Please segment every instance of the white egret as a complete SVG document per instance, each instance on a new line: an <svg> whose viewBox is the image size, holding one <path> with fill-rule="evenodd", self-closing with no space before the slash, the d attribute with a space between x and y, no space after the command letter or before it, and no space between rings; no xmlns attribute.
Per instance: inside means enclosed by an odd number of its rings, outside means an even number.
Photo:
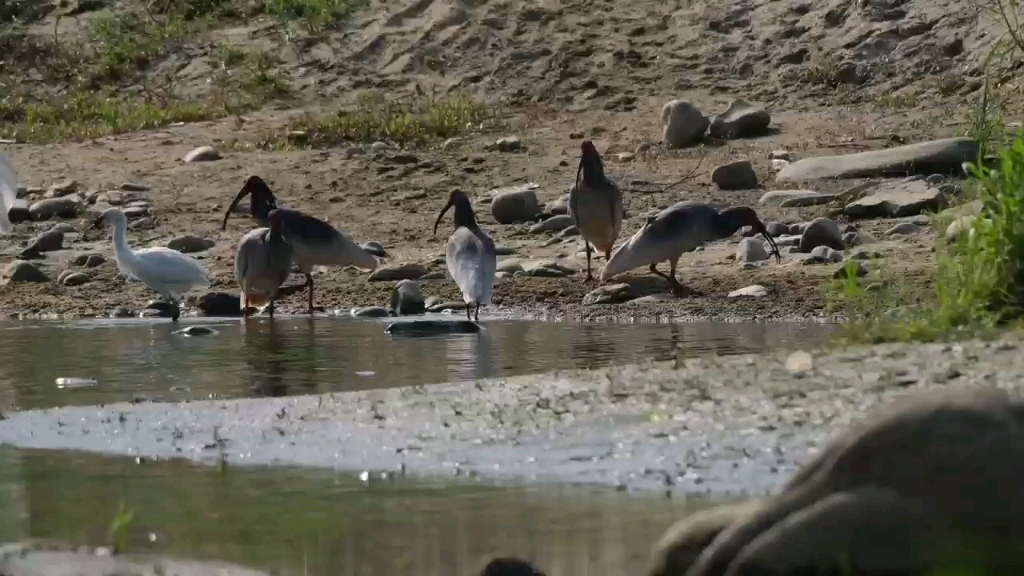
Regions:
<svg viewBox="0 0 1024 576"><path fill-rule="evenodd" d="M173 306L172 320L176 321L180 315L178 300L181 295L191 290L208 288L210 284L208 272L197 260L176 250L165 247L154 247L132 251L127 242L127 218L123 212L115 207L104 211L91 227L97 228L105 222L113 228L112 236L116 261L119 268L126 277L137 279L159 294Z"/></svg>
<svg viewBox="0 0 1024 576"><path fill-rule="evenodd" d="M15 171L8 158L4 155L0 153L0 233L7 234L13 232L13 226L8 217L8 212L16 201L18 184Z"/></svg>

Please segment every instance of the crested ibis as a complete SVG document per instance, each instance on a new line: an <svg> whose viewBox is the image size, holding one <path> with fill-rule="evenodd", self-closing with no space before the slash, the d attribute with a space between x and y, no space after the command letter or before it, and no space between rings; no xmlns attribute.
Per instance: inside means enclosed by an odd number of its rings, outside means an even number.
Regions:
<svg viewBox="0 0 1024 576"><path fill-rule="evenodd" d="M581 142L581 153L575 185L570 191L569 202L569 213L573 218L584 242L587 258L587 273L586 280L592 280L590 243L594 245L595 249L604 253L606 261L611 257L612 248L620 232L624 215L623 198L621 191L605 174L602 160L591 140Z"/></svg>
<svg viewBox="0 0 1024 576"><path fill-rule="evenodd" d="M254 175L249 177L225 213L221 229L226 230L228 217L235 205L246 195L250 195L250 214L263 225L268 226L268 214L275 209L279 210L283 235L292 248L294 263L305 276L308 290L308 313L313 315L313 279L311 273L313 266L342 266L353 265L362 269L375 270L380 262L340 231L323 221L299 211L277 207L276 198L264 180Z"/></svg>
<svg viewBox="0 0 1024 576"><path fill-rule="evenodd" d="M287 279L291 270L293 255L292 247L284 237L281 210L270 210L268 217L269 228L257 228L246 234L239 243L236 254L235 265L236 278L241 290L241 309L247 318L249 306L260 308L267 306L271 320L274 314L274 304L279 294L280 287Z"/></svg>
<svg viewBox="0 0 1024 576"><path fill-rule="evenodd" d="M619 246L606 264L601 274L602 281L620 273L648 264L652 273L667 280L674 294L679 298L693 292L679 283L675 276L676 267L681 256L708 242L730 237L742 227L750 226L763 235L771 247L771 253L780 262L781 256L777 245L753 209L749 207L731 207L720 211L707 204L688 201L684 201L664 209L655 216L648 218L644 225L626 242ZM670 269L669 275L657 270L657 263L669 261Z"/></svg>
<svg viewBox="0 0 1024 576"><path fill-rule="evenodd" d="M93 223L91 228L98 228L104 223L111 225L115 257L119 270L129 279L134 278L139 280L148 287L157 292L173 306L172 321L177 321L180 315L178 300L180 295L194 289L203 289L210 286L208 272L197 260L177 250L165 247L153 247L132 251L127 242L127 216L118 208L108 208Z"/></svg>
<svg viewBox="0 0 1024 576"><path fill-rule="evenodd" d="M478 321L480 305L490 305L497 264L495 244L477 225L474 212L468 197L460 190L452 190L448 202L438 216L434 226L434 235L444 214L450 209L454 208L454 219L455 229L447 242L446 261L449 272L462 292L466 308L467 320ZM470 308L475 308L473 317L470 318Z"/></svg>

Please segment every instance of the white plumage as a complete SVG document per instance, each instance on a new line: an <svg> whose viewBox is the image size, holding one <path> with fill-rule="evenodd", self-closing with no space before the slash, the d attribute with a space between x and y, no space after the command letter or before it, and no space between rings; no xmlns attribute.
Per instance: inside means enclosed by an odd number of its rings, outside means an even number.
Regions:
<svg viewBox="0 0 1024 576"><path fill-rule="evenodd" d="M18 184L15 171L8 158L4 155L0 153L0 233L7 234L13 232L13 226L8 217L8 212L16 200Z"/></svg>
<svg viewBox="0 0 1024 576"><path fill-rule="evenodd" d="M124 213L116 208L111 208L103 212L96 224L104 221L113 227L112 235L116 262L120 270L127 277L137 279L161 295L175 307L173 319L177 320L179 314L177 302L181 295L194 289L204 289L210 286L208 274L205 268L195 259L174 249L163 247L154 247L132 251L127 242L127 219Z"/></svg>

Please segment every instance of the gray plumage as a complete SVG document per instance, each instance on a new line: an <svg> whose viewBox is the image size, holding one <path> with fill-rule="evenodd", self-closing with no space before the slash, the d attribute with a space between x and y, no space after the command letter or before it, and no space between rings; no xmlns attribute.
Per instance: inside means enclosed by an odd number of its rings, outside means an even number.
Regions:
<svg viewBox="0 0 1024 576"><path fill-rule="evenodd" d="M468 198L463 192L456 190L451 192L448 202L435 221L434 233L447 210L454 208L455 230L449 239L446 248L446 262L449 272L462 292L466 308L467 319L478 320L480 305L490 305L496 271L496 249L494 243L477 225L472 207ZM470 317L471 309L475 314Z"/></svg>
<svg viewBox="0 0 1024 576"><path fill-rule="evenodd" d="M308 313L313 314L313 280L311 272L314 266L344 266L353 265L362 269L375 270L379 264L377 258L365 251L345 234L323 221L296 210L277 207L276 199L264 180L256 176L250 176L225 213L221 229L225 229L230 212L245 195L251 195L250 214L262 225L267 226L269 215L273 210L279 213L283 235L292 246L294 263L305 276L308 293Z"/></svg>
<svg viewBox="0 0 1024 576"><path fill-rule="evenodd" d="M287 279L291 270L293 259L293 248L285 239L280 229L275 230L273 225L271 228L258 228L247 233L240 241L236 252L235 267L236 278L241 290L241 306L246 316L248 307L261 308L268 305L270 317L273 318L274 304L281 286Z"/></svg>
<svg viewBox="0 0 1024 576"><path fill-rule="evenodd" d="M623 197L621 191L605 174L601 158L592 142L587 140L581 143L581 154L576 183L570 191L569 200L569 215L573 217L580 234L584 241L587 258L587 280L592 280L590 244L605 255L606 261L610 259L613 246L620 233L624 216Z"/></svg>
<svg viewBox="0 0 1024 576"><path fill-rule="evenodd" d="M603 269L601 276L602 282L615 275L648 264L652 273L666 279L676 296L682 296L692 291L681 285L675 277L676 266L682 254L694 250L705 243L730 237L744 226L750 226L762 234L769 243L776 258L780 259L778 247L752 208L746 207L733 207L720 211L707 204L685 201L669 207L646 221L643 227L617 249ZM669 261L670 271L667 275L657 270L656 264Z"/></svg>

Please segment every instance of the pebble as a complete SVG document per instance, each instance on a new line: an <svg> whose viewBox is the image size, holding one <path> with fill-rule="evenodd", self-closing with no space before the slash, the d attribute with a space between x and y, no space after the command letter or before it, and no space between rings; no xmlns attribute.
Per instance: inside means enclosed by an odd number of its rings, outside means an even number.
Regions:
<svg viewBox="0 0 1024 576"><path fill-rule="evenodd" d="M763 261L769 258L768 252L765 248L763 241L753 238L744 238L739 244L736 253L736 259L742 263L747 263Z"/></svg>
<svg viewBox="0 0 1024 576"><path fill-rule="evenodd" d="M390 312L396 316L422 314L426 311L425 301L418 284L414 280L405 279L398 281L392 292L390 302Z"/></svg>
<svg viewBox="0 0 1024 576"><path fill-rule="evenodd" d="M708 134L713 138L728 139L755 137L763 135L767 132L771 121L770 114L761 108L743 99L739 98L731 101L726 110L710 119Z"/></svg>
<svg viewBox="0 0 1024 576"><path fill-rule="evenodd" d="M391 314L386 308L378 306L370 306L372 307L354 308L349 312L352 317L377 318L387 317Z"/></svg>
<svg viewBox="0 0 1024 576"><path fill-rule="evenodd" d="M752 285L729 292L727 297L729 298L748 297L759 298L767 296L767 289L761 285Z"/></svg>
<svg viewBox="0 0 1024 576"><path fill-rule="evenodd" d="M168 242L166 246L171 249L184 253L193 253L205 251L213 247L216 243L211 240L193 235L188 234L173 239Z"/></svg>
<svg viewBox="0 0 1024 576"><path fill-rule="evenodd" d="M809 253L818 246L824 245L837 250L841 250L845 249L845 244L842 235L838 226L835 222L827 218L819 217L811 221L803 231L799 245L800 251L805 253Z"/></svg>
<svg viewBox="0 0 1024 576"><path fill-rule="evenodd" d="M189 163L220 160L221 156L220 152L211 146L201 146L190 151L183 159L184 163Z"/></svg>
<svg viewBox="0 0 1024 576"><path fill-rule="evenodd" d="M531 189L506 192L494 196L490 208L492 217L500 224L512 224L518 222L532 222L541 211L535 192Z"/></svg>
<svg viewBox="0 0 1024 576"><path fill-rule="evenodd" d="M859 260L848 260L841 267L837 269L833 276L836 279L847 279L849 274L847 266L851 266L856 277L862 277L868 275L868 268Z"/></svg>
<svg viewBox="0 0 1024 576"><path fill-rule="evenodd" d="M813 357L806 351L799 350L790 354L787 358L785 364L786 369L792 373L796 373L807 372L813 369Z"/></svg>
<svg viewBox="0 0 1024 576"><path fill-rule="evenodd" d="M750 160L739 160L716 167L712 172L711 176L712 182L716 184L720 190L744 190L756 188L758 184L757 177Z"/></svg>
<svg viewBox="0 0 1024 576"><path fill-rule="evenodd" d="M188 337L192 337L208 335L215 335L220 332L210 327L202 326L190 326L173 333L178 334Z"/></svg>
<svg viewBox="0 0 1024 576"><path fill-rule="evenodd" d="M91 282L92 278L88 274L72 271L64 271L58 278L58 283L61 285L70 287L82 285Z"/></svg>
<svg viewBox="0 0 1024 576"><path fill-rule="evenodd" d="M99 266L106 262L105 258L102 255L94 253L85 253L77 255L73 261L74 265L90 268Z"/></svg>
<svg viewBox="0 0 1024 576"><path fill-rule="evenodd" d="M420 278L428 273L428 269L424 265L416 263L405 263L396 265L380 267L370 274L367 281L396 281L408 279L415 280Z"/></svg>
<svg viewBox="0 0 1024 576"><path fill-rule="evenodd" d="M915 234L921 232L922 228L916 224L911 222L901 222L886 230L885 235L889 236L908 235Z"/></svg>
<svg viewBox="0 0 1024 576"><path fill-rule="evenodd" d="M64 196L66 197L46 199L36 202L29 207L29 212L33 220L47 220L54 217L74 218L80 213L82 206L81 199L76 195Z"/></svg>
<svg viewBox="0 0 1024 576"><path fill-rule="evenodd" d="M532 234L555 231L560 231L574 225L574 218L568 215L557 215L546 219L530 227L529 232Z"/></svg>

